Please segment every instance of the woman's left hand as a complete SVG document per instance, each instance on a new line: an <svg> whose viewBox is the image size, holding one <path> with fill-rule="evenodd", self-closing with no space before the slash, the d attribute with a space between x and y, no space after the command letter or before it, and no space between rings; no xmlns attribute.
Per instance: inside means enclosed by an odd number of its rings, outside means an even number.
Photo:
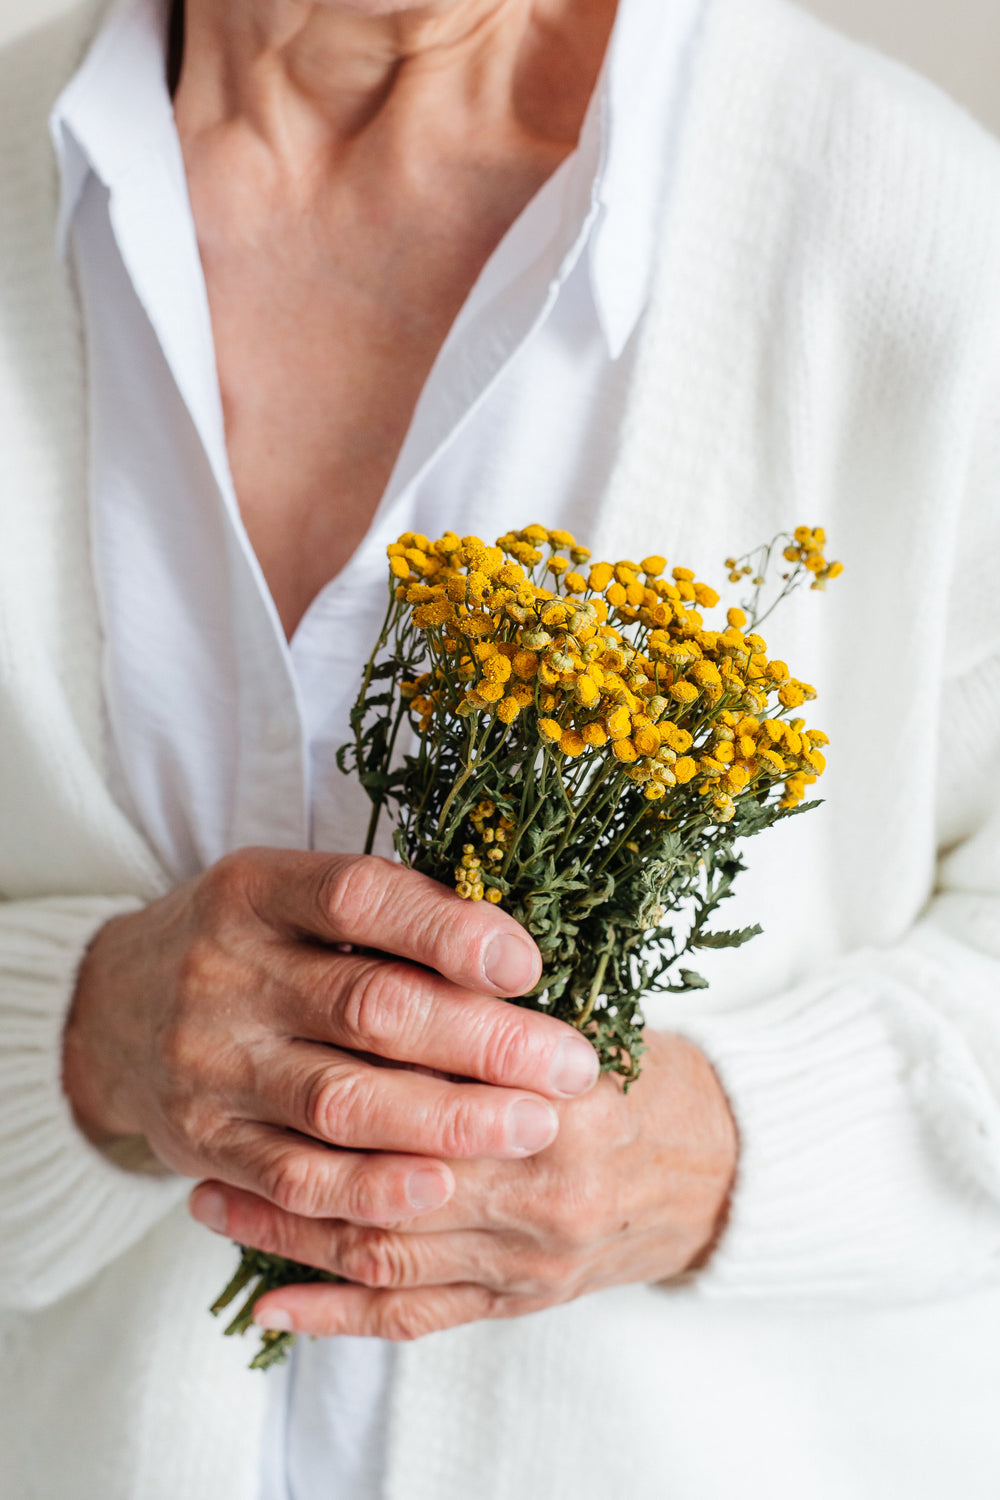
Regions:
<svg viewBox="0 0 1000 1500"><path fill-rule="evenodd" d="M679 1036L650 1033L641 1077L626 1096L610 1076L581 1099L560 1105L561 1127L553 1146L526 1160L479 1159L451 1163L458 1186L446 1207L409 1224L380 1228L294 1216L251 1194L216 1183L199 1185L192 1197L193 1216L240 1242L342 1275L351 1285L304 1284L273 1291L257 1303L258 1324L316 1335L364 1335L403 1341L471 1321L530 1313L618 1283L661 1283L703 1265L722 1227L737 1161L737 1132L721 1086L705 1055Z"/></svg>

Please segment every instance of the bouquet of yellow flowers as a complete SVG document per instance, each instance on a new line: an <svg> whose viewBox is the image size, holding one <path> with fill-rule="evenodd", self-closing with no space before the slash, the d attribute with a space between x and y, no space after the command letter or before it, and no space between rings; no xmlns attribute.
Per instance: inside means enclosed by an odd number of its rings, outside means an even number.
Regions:
<svg viewBox="0 0 1000 1500"><path fill-rule="evenodd" d="M532 525L485 545L478 537L404 535L388 548L389 596L386 616L351 716L353 740L340 751L340 769L357 775L372 804L366 852L371 850L381 814L392 810L395 850L403 863L455 888L459 898L502 904L535 938L544 966L536 988L515 1002L554 1014L590 1037L605 1071L618 1075L626 1089L640 1075L644 995L704 988L705 980L682 961L697 950L740 946L762 929L714 929L710 922L744 864L735 843L809 807L805 790L823 773L826 736L797 715L816 692L769 655L756 627L804 580L819 590L842 569L824 558L824 531L802 527L726 564L730 583L749 581L749 597L727 612L725 626L705 623L720 595L684 566L668 570L663 556L595 563L569 532ZM257 1298L280 1284L331 1277L276 1257L248 1249L216 1312L249 1287L249 1297L226 1332L248 1329ZM284 1355L292 1336L269 1331L254 1364L264 1367ZM768 579L778 549L788 566L773 588Z"/></svg>

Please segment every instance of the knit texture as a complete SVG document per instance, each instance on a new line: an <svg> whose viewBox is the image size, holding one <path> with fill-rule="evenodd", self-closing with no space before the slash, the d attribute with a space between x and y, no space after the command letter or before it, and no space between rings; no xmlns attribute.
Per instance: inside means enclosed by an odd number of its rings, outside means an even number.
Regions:
<svg viewBox="0 0 1000 1500"><path fill-rule="evenodd" d="M726 925L761 918L767 935L739 953L710 955L710 994L650 1009L655 1024L683 1029L707 1050L730 1093L743 1149L729 1225L712 1263L692 1288L621 1288L527 1320L455 1330L400 1351L386 1480L389 1500L584 1500L736 1497L936 1500L950 1489L949 1456L977 1438L982 1478L963 1475L963 1500L996 1496L1000 1461L972 1352L982 1320L1000 1315L1000 1076L997 759L1000 754L1000 625L993 579L1000 553L1000 151L935 90L773 0L711 0L700 39L662 234L662 263L596 545L614 557L658 544L708 577L724 557L800 521L825 524L849 568L828 600L799 595L772 640L822 692L820 721L833 739L824 811L779 827L758 848ZM55 179L44 123L94 24L90 7L0 54L0 426L5 457L0 558L0 1082L0 1293L5 1303L0 1496L116 1500L253 1500L263 1384L203 1311L232 1258L229 1248L186 1220L183 1183L121 1171L80 1140L59 1091L58 1041L79 957L103 919L155 897L165 877L106 789L102 733L100 630L87 537L86 412L77 309L52 249ZM911 1444L887 1475L874 1448L843 1459L843 1433L862 1421L855 1400ZM629 1415L626 1445L602 1421L612 1405ZM742 1467L728 1472L713 1430L734 1442Z"/></svg>

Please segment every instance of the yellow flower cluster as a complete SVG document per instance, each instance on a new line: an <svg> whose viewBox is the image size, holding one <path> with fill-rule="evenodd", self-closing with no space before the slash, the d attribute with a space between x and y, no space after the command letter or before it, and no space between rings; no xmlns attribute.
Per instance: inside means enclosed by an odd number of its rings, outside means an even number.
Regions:
<svg viewBox="0 0 1000 1500"><path fill-rule="evenodd" d="M710 801L715 821L726 822L735 814L734 796L783 782L783 806L794 806L823 769L822 734L781 716L816 696L813 687L792 677L785 662L767 657L766 641L750 630L741 609L729 609L724 627L707 625L703 613L719 605L718 593L683 566L668 571L664 556L596 563L568 532L533 525L498 538L495 546L450 532L436 541L408 532L388 549L397 598L410 607L412 623L426 638L432 669L402 688L420 733L433 735L438 716L491 714L508 727L529 710L539 739L566 758L611 757L629 779L643 785L646 798L658 802L671 788L687 786ZM812 557L824 534L802 528L798 545Z"/></svg>
<svg viewBox="0 0 1000 1500"><path fill-rule="evenodd" d="M821 527L813 528L801 526L795 529L792 542L784 548L783 555L786 561L801 565L813 576L811 588L823 591L828 580L837 578L844 571L841 562L828 562L823 554L826 541L825 531Z"/></svg>
<svg viewBox="0 0 1000 1500"><path fill-rule="evenodd" d="M471 843L465 844L460 864L454 870L456 892L462 897L473 901L485 899L492 904L498 904L502 898L499 888L483 886L482 868L493 866L499 869L509 849L511 836L515 830L515 822L504 816L498 816L494 802L484 799L468 814L480 841L479 847Z"/></svg>

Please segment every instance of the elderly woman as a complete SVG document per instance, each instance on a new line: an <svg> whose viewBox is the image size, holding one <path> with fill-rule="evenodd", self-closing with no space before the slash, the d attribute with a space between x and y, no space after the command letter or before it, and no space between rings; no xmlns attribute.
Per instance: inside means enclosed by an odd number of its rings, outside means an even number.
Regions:
<svg viewBox="0 0 1000 1500"><path fill-rule="evenodd" d="M4 456L0 566L0 1283L4 1312L4 1496L107 1500L737 1500L996 1498L1000 1467L1000 1019L999 824L1000 152L934 90L771 0L194 0L86 5L0 55L0 427ZM516 923L379 858L362 858L362 799L333 763L380 608L385 545L402 529L494 533L537 519L578 530L613 557L656 544L702 569L802 519L823 520L848 566L840 598L791 610L786 651L821 682L834 759L827 809L764 840L737 901L768 935L740 954L714 955L712 1000L654 1008L643 1079L626 1098L569 1026L506 1004L537 978L538 952ZM233 1264L232 1238L346 1277L270 1293L257 1322L304 1333L289 1369L261 1377L204 1312Z"/></svg>

